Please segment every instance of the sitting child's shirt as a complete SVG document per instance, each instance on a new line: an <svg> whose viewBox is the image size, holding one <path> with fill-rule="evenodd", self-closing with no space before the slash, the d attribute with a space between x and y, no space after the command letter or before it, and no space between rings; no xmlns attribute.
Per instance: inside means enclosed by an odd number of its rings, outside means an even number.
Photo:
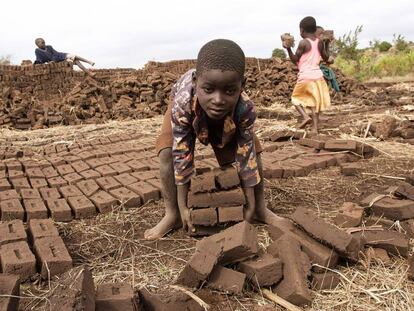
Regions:
<svg viewBox="0 0 414 311"><path fill-rule="evenodd" d="M239 166L239 172L243 187L252 187L260 182L260 176L258 171L255 146L254 141L254 124L256 115L253 104L245 93L242 93L235 108L233 115L226 116L223 123L223 127L212 132L207 123L207 115L199 104L192 85L192 75L195 70L193 69L185 73L172 88L171 97L173 99L172 114L173 146L172 151L176 185L182 185L188 183L194 171L194 153L196 138L205 145L210 144L216 147L221 148L236 138L237 144L236 161Z"/></svg>
<svg viewBox="0 0 414 311"><path fill-rule="evenodd" d="M53 61L58 62L64 61L66 58L67 53L58 52L51 47L53 46L47 45L44 50L37 47L35 51L36 59L35 63L40 64L41 64Z"/></svg>

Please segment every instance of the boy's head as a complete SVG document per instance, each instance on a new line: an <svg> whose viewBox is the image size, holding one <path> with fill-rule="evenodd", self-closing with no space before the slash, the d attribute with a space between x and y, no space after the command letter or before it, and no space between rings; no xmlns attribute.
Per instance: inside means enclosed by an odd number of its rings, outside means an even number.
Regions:
<svg viewBox="0 0 414 311"><path fill-rule="evenodd" d="M318 39L323 32L324 32L324 28L320 26L316 26L316 30L315 35Z"/></svg>
<svg viewBox="0 0 414 311"><path fill-rule="evenodd" d="M316 22L315 18L311 16L307 16L301 20L299 25L300 29L300 33L303 38L306 34L314 34L316 31L317 25L316 27Z"/></svg>
<svg viewBox="0 0 414 311"><path fill-rule="evenodd" d="M241 48L234 42L230 40L220 39L216 39L207 43L200 49L197 59L196 72L193 78L193 82L198 100L202 108L211 119L216 120L220 120L233 111L238 101L244 85L245 56Z"/></svg>
<svg viewBox="0 0 414 311"><path fill-rule="evenodd" d="M41 49L44 49L46 47L45 40L42 38L37 38L35 41L36 46Z"/></svg>

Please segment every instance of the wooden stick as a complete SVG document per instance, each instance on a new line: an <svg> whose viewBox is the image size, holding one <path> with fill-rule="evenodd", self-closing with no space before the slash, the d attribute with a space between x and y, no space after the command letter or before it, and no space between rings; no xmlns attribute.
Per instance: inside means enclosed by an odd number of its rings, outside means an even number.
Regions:
<svg viewBox="0 0 414 311"><path fill-rule="evenodd" d="M190 291L180 286L176 285L169 285L169 287L180 291L184 293L190 297L198 303L206 311L210 309L210 305L209 305L196 295Z"/></svg>
<svg viewBox="0 0 414 311"><path fill-rule="evenodd" d="M282 298L276 294L267 289L261 289L262 292L264 296L268 299L281 306L285 308L289 311L303 311L303 309L296 306Z"/></svg>
<svg viewBox="0 0 414 311"><path fill-rule="evenodd" d="M371 121L369 121L363 137L364 138L366 138L369 132L369 130L371 126Z"/></svg>
<svg viewBox="0 0 414 311"><path fill-rule="evenodd" d="M399 177L387 175L384 175L372 173L362 173L362 175L366 175L371 176L381 177L391 179L401 180L405 180L405 178L403 177Z"/></svg>

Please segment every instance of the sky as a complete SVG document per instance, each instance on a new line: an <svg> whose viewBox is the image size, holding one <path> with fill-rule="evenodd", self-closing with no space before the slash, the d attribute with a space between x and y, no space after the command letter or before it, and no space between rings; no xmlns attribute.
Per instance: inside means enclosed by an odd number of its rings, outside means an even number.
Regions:
<svg viewBox="0 0 414 311"><path fill-rule="evenodd" d="M315 17L318 25L334 30L336 36L347 33L358 25L363 25L363 31L360 36L360 47L368 46L370 40L377 39L391 41L394 33L403 35L406 39L414 41L414 0L408 0L339 0L292 0L288 1L264 0L209 0L205 1L189 0L164 1L158 0L118 0L114 1L100 0L81 0L61 1L43 0L31 1L14 0L1 2L0 35L0 57L10 55L12 63L19 64L24 59L34 60L35 38L42 37L58 51L72 53L95 61L97 68L140 68L149 60L162 61L181 59L194 59L202 45L210 40L218 38L232 39L240 45L247 56L265 58L270 57L273 48L281 48L280 34L289 32L299 39L299 22L304 17L310 15Z"/></svg>

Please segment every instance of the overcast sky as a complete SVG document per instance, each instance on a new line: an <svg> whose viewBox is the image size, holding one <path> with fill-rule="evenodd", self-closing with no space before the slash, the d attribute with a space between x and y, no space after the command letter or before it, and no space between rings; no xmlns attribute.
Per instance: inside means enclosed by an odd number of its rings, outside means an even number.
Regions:
<svg viewBox="0 0 414 311"><path fill-rule="evenodd" d="M0 56L11 55L13 63L19 64L22 59L34 59L34 38L41 36L58 51L74 53L95 61L98 68L133 67L140 67L150 60L163 61L177 59L196 58L199 48L207 41L217 38L227 38L235 41L244 49L246 56L269 57L273 48L281 47L280 33L289 32L299 39L299 20L308 15L314 16L318 24L328 29L333 29L336 35L344 34L358 25L364 26L361 36L361 46L367 46L370 40L375 38L391 41L394 33L402 34L408 39L414 41L414 0L404 0L383 1L375 0L311 0L290 1L232 0L178 0L172 1L150 0L127 0L107 1L84 0L58 1L46 0L30 1L14 0L1 2L0 33Z"/></svg>

